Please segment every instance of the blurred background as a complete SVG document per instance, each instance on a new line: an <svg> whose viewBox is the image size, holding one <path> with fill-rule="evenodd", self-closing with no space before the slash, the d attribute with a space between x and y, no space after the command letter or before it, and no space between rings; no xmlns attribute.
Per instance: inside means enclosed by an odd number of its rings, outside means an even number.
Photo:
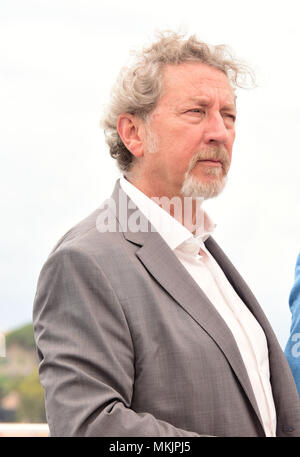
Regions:
<svg viewBox="0 0 300 457"><path fill-rule="evenodd" d="M2 0L0 4L0 169L1 214L0 261L1 286L0 295L0 330L6 337L6 356L0 358L0 422L44 423L45 419L43 392L39 382L31 322L32 308L38 276L42 266L55 243L68 229L95 209L110 195L119 173L106 147L99 122L104 105L108 100L111 86L120 68L128 62L130 50L148 43L156 30L173 29L195 35L211 44L228 44L233 50L235 55L251 65L256 74L257 88L237 91L238 120L232 167L226 189L218 199L206 202L205 208L217 224L215 237L249 284L268 317L283 348L289 335L290 317L288 298L293 281L294 267L300 247L300 219L299 204L300 154L298 140L300 114L299 8L297 0L276 1L200 0L129 1L109 0Z"/></svg>

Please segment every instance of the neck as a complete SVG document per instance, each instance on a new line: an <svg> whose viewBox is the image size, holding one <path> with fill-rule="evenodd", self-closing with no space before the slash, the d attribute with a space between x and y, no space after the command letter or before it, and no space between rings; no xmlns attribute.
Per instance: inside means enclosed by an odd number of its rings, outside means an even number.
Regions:
<svg viewBox="0 0 300 457"><path fill-rule="evenodd" d="M138 189L146 195L180 223L193 233L195 233L196 229L204 223L204 214L202 207L203 198L199 198L185 197L177 192L171 193L158 189L154 189L153 186L148 186L130 177L126 176L125 178Z"/></svg>

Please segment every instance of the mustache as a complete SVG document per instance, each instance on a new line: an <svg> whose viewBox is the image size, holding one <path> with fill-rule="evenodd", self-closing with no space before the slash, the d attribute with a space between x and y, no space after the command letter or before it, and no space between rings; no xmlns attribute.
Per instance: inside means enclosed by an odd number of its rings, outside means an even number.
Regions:
<svg viewBox="0 0 300 457"><path fill-rule="evenodd" d="M213 146L215 147L211 147L203 149L196 154L195 155L191 160L189 166L188 173L193 169L198 161L207 160L219 161L222 163L222 167L225 173L227 173L229 169L230 163L227 150L224 146L218 146L220 147Z"/></svg>

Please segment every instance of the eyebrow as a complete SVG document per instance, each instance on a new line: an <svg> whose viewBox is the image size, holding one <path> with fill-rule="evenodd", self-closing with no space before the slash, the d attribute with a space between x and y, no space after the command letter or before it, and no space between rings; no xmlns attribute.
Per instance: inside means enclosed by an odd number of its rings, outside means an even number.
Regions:
<svg viewBox="0 0 300 457"><path fill-rule="evenodd" d="M203 96L196 96L188 99L187 102L197 103L199 105L197 106L202 106L206 107L210 105L209 100L207 97ZM236 109L236 101L237 97L238 96L234 95L234 104L226 104L222 109L222 110L231 109Z"/></svg>

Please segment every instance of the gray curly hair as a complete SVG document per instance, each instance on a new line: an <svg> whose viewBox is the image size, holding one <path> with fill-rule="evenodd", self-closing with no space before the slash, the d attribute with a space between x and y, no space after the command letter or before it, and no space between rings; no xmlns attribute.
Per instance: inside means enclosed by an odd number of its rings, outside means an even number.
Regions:
<svg viewBox="0 0 300 457"><path fill-rule="evenodd" d="M158 32L158 39L149 47L135 53L135 62L129 67L122 68L111 92L111 100L102 119L101 123L104 129L105 137L112 157L117 160L118 167L126 175L131 169L136 159L125 146L120 137L117 130L118 117L123 113L129 113L137 116L146 121L149 115L155 108L162 94L163 89L162 76L162 68L168 64L176 65L187 62L199 62L204 63L225 73L234 89L238 87L246 87L248 75L254 80L251 69L233 57L228 47L222 45L212 46L200 41L193 35L187 38L183 35L175 32Z"/></svg>

